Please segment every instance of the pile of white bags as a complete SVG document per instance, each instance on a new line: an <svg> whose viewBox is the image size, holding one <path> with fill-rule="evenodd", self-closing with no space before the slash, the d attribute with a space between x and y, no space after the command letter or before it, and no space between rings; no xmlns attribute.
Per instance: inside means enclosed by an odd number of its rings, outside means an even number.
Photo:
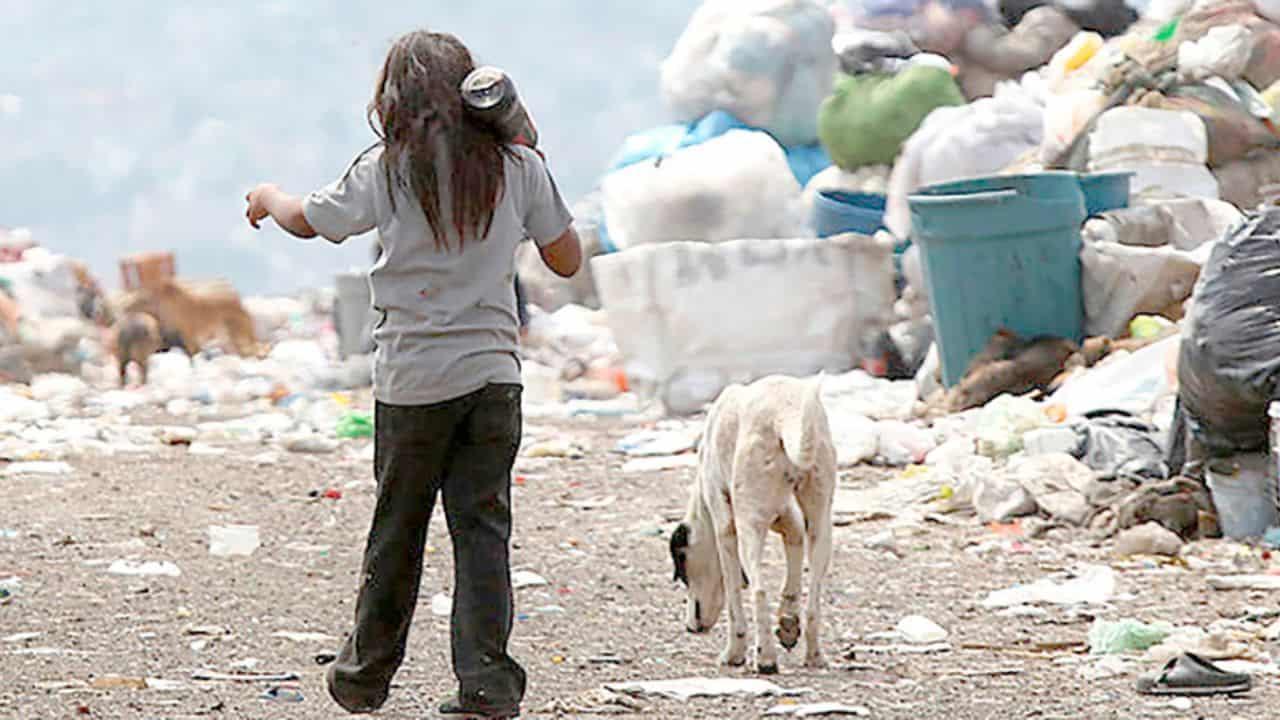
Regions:
<svg viewBox="0 0 1280 720"><path fill-rule="evenodd" d="M33 319L66 318L81 318L77 296L78 282L71 259L51 253L41 247L27 250L20 262L0 264L0 284L6 285L25 317Z"/></svg>
<svg viewBox="0 0 1280 720"><path fill-rule="evenodd" d="M838 64L832 43L835 31L835 20L823 4L809 0L706 0L695 14L662 68L662 87L665 98L680 120L692 122L715 110L726 110L748 124L767 131L786 147L816 143L818 107L831 92Z"/></svg>
<svg viewBox="0 0 1280 720"><path fill-rule="evenodd" d="M716 242L747 237L796 237L806 235L801 197L803 192L789 166L782 148L764 133L734 129L715 139L680 151L657 162L640 162L606 176L602 186L605 219L612 241L620 249L667 242Z"/></svg>

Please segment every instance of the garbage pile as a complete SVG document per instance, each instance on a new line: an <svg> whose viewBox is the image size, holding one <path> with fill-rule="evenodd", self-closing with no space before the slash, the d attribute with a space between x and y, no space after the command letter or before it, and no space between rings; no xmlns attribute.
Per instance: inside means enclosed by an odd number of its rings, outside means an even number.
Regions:
<svg viewBox="0 0 1280 720"><path fill-rule="evenodd" d="M676 123L633 133L610 161L595 193L579 206L579 228L588 240L590 289L555 287L528 264L532 296L552 312L588 305L617 345L597 357L637 393L675 415L698 413L727 386L771 374L828 375L828 409L844 466L875 462L904 468L939 504L995 522L1030 514L1110 535L1154 521L1184 539L1216 534L1256 534L1280 522L1274 515L1240 525L1224 488L1275 496L1273 470L1250 476L1266 441L1273 375L1264 362L1232 361L1213 348L1240 345L1236 358L1263 357L1271 335L1261 278L1267 223L1250 218L1278 197L1276 100L1280 100L1280 13L1265 0L1172 0L1152 3L1141 15L1119 1L974 3L963 0L872 2L798 0L706 0L662 66L660 87ZM1248 252L1220 259L1223 275L1203 274L1243 227L1260 237ZM549 381L567 376L553 358L532 372Z"/></svg>

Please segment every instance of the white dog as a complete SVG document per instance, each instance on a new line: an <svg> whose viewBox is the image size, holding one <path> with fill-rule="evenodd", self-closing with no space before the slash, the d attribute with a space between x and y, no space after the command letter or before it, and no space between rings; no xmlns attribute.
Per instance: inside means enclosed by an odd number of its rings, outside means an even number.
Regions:
<svg viewBox="0 0 1280 720"><path fill-rule="evenodd" d="M727 603L731 630L721 663L736 667L746 663L747 624L742 601L743 588L754 587L755 669L763 675L778 672L778 651L770 627L768 599L761 580L765 542L770 528L783 537L787 569L779 610L777 638L788 651L796 646L801 632L799 611L806 538L811 572L805 629L807 668L825 666L819 640L821 592L832 554L832 506L836 480L836 455L820 393L821 379L806 381L774 376L748 386L732 385L721 394L709 413L699 453L699 470L686 517L673 534L670 545L676 578L688 587L687 630L704 633L714 626Z"/></svg>

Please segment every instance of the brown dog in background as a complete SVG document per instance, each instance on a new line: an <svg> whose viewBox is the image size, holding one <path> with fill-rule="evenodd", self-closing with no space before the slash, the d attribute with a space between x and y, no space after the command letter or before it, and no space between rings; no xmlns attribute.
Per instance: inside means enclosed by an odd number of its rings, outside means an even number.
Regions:
<svg viewBox="0 0 1280 720"><path fill-rule="evenodd" d="M257 342L252 318L244 307L237 293L227 283L212 283L198 287L181 284L173 280L166 280L151 287L133 292L121 302L124 312L140 312L150 314L157 320L162 331L173 332L179 336L188 354L194 356L208 343L224 335L235 353L244 357L262 356L262 349Z"/></svg>

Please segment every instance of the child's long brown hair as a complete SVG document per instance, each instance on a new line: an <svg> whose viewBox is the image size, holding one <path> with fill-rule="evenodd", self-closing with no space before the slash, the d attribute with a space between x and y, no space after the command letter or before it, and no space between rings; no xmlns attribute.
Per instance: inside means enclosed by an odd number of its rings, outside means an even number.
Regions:
<svg viewBox="0 0 1280 720"><path fill-rule="evenodd" d="M385 144L384 164L393 210L395 187L405 188L418 198L439 250L447 249L446 221L450 222L459 237L460 248L469 238L482 239L488 234L505 181L504 157L513 153L494 130L466 118L459 85L476 66L468 49L454 35L416 31L400 37L388 53L368 110L370 124ZM451 205L447 221L440 197L439 169L448 168Z"/></svg>

